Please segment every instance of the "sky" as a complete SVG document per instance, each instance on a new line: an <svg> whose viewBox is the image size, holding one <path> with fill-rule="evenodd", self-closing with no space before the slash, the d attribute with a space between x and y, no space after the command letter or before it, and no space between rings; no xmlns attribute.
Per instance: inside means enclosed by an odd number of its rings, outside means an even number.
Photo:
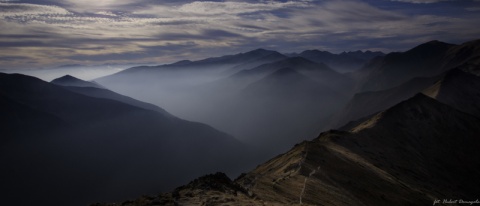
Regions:
<svg viewBox="0 0 480 206"><path fill-rule="evenodd" d="M0 69L46 68L72 64L91 65L114 64L164 64L186 59L192 60L250 51L259 48L269 49L284 52L299 52L309 49L316 49L329 51L336 53L344 51L369 50L389 52L394 51L403 51L424 42L435 40L458 44L480 38L480 0L312 0L284 1L272 0L245 1L223 0L225 1L147 0L0 0Z"/></svg>

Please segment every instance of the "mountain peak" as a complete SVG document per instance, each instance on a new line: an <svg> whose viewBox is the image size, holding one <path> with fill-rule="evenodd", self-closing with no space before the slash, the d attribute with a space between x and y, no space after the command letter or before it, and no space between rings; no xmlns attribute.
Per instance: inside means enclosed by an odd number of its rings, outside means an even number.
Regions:
<svg viewBox="0 0 480 206"><path fill-rule="evenodd" d="M446 51L447 50L453 46L455 45L443 42L437 40L433 40L419 45L415 47L408 51L406 52L425 53L434 52L434 53Z"/></svg>
<svg viewBox="0 0 480 206"><path fill-rule="evenodd" d="M66 86L85 87L91 87L104 89L104 87L99 84L95 82L91 82L82 80L70 75L65 75L61 77L53 80L52 79L51 83L62 86Z"/></svg>
<svg viewBox="0 0 480 206"><path fill-rule="evenodd" d="M246 55L263 56L265 56L276 52L277 51L268 50L261 48L260 48L244 53Z"/></svg>
<svg viewBox="0 0 480 206"><path fill-rule="evenodd" d="M333 54L327 51L322 51L315 49L311 50L306 50L300 53L300 56L305 56L320 55L331 55Z"/></svg>
<svg viewBox="0 0 480 206"><path fill-rule="evenodd" d="M258 48L256 49L255 49L249 52L263 52L270 51L262 48Z"/></svg>
<svg viewBox="0 0 480 206"><path fill-rule="evenodd" d="M66 74L68 75L65 75L56 79L52 80L52 82L55 81L72 80L78 80L83 81L73 76Z"/></svg>

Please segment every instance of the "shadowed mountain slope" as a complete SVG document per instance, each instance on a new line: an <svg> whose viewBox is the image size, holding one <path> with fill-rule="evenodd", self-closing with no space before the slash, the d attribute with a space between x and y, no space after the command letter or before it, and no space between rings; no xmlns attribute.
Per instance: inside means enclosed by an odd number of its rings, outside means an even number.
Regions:
<svg viewBox="0 0 480 206"><path fill-rule="evenodd" d="M437 41L432 41L418 46L408 51L399 53L391 53L383 57L375 59L354 75L363 77L360 83L359 91L374 91L388 89L397 86L410 79L417 77L425 77L434 76L461 65L464 65L468 62L477 59L480 55L480 41L477 40L458 45L449 44Z"/></svg>
<svg viewBox="0 0 480 206"><path fill-rule="evenodd" d="M472 114L480 118L480 77L465 72L459 69L453 69L446 74L443 79L439 80L436 84L422 92L431 97L436 99L441 102L451 106L461 111Z"/></svg>
<svg viewBox="0 0 480 206"><path fill-rule="evenodd" d="M64 79L72 80L74 81L58 81L58 79L52 81L52 83L62 86L66 89L73 92L84 95L92 97L107 99L115 100L124 103L145 109L156 111L161 113L165 115L170 115L163 109L155 105L143 102L111 91L96 83L92 85L90 82L84 81L74 77L68 75L59 79ZM76 85L83 85L81 86L74 86Z"/></svg>
<svg viewBox="0 0 480 206"><path fill-rule="evenodd" d="M368 116L392 106L411 97L417 93L422 92L431 97L436 99L441 102L449 105L459 110L478 116L480 115L480 111L479 104L480 78L472 74L463 71L459 69L452 69L440 75L432 77L421 77L410 80L399 86L390 89L379 91L358 93L352 98L344 109L333 118L332 127L344 126L347 122L357 120L362 117Z"/></svg>
<svg viewBox="0 0 480 206"><path fill-rule="evenodd" d="M0 121L1 129L0 133L2 145L1 147L8 146L10 141L15 141L17 137L18 139L28 138L34 136L41 136L49 131L66 126L66 123L59 118L45 112L37 110L28 106L13 100L3 95L0 95Z"/></svg>
<svg viewBox="0 0 480 206"><path fill-rule="evenodd" d="M358 120L363 117L366 117L375 113L386 109L394 105L411 97L425 89L433 85L437 81L442 78L442 75L432 77L421 77L412 79L396 87L390 89L379 91L356 93L342 110L332 118L331 127L333 128L337 128L346 124L350 121Z"/></svg>
<svg viewBox="0 0 480 206"><path fill-rule="evenodd" d="M2 146L0 157L3 167L0 173L1 189L5 196L4 204L19 205L84 205L90 202L101 201L109 201L149 193L169 190L199 175L225 169L229 174L238 174L243 168L250 151L247 147L232 137L204 124L186 121L161 112L145 109L110 99L93 97L73 92L64 87L45 82L39 79L22 75L0 73L0 98L2 117Z"/></svg>

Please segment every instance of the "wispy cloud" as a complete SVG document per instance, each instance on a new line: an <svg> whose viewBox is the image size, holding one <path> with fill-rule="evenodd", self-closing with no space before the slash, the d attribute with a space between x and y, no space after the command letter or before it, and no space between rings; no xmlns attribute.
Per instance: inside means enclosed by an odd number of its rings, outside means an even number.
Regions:
<svg viewBox="0 0 480 206"><path fill-rule="evenodd" d="M261 47L288 52L314 48L341 51L347 49L355 49L382 48L386 51L403 49L416 44L433 39L460 41L477 38L480 33L475 21L480 15L472 11L468 19L462 16L434 14L426 12L413 15L397 10L390 10L357 0L325 1L254 1L250 2L228 1L163 1L159 3L154 1L112 0L99 1L89 0L85 1L63 0L56 3L49 0L42 0L43 3L0 1L0 49L0 57L16 57L14 58L0 58L0 65L14 67L79 63L102 63L113 61L120 63L143 62L153 62L164 63L184 59L196 59L228 53L240 52ZM409 1L413 3L433 3L433 1Z"/></svg>

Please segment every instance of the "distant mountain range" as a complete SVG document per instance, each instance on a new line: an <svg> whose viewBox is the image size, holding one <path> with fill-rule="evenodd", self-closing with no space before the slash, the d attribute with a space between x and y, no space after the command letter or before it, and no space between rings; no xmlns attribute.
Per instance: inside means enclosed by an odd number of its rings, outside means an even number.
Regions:
<svg viewBox="0 0 480 206"><path fill-rule="evenodd" d="M217 173L200 177L170 192L123 202L124 205L224 205L228 204L247 205L426 205L445 199L475 201L480 191L479 186L480 138L480 80L478 76L480 55L479 40L456 45L433 41L401 53L392 53L382 57L376 57L355 73L347 74L357 86L356 93L343 110L339 110L333 119L339 129L326 131L307 141L300 142L286 152L259 165L254 169L232 180L222 173ZM294 100L310 90L322 89L320 82L287 65L277 69L245 87L244 91L249 95L271 99L279 92L285 92ZM305 96L311 97L322 92L312 92ZM292 115L291 122L297 121L298 117ZM113 205L99 203L94 205Z"/></svg>
<svg viewBox="0 0 480 206"><path fill-rule="evenodd" d="M327 65L334 70L341 73L352 72L357 70L365 64L372 59L376 57L380 57L385 55L384 53L380 52L365 51L365 52L360 51L350 52L343 52L339 54L333 54L327 51L311 50L307 50L300 53L301 54L295 54L291 56L299 56L310 60L319 63L323 63Z"/></svg>

